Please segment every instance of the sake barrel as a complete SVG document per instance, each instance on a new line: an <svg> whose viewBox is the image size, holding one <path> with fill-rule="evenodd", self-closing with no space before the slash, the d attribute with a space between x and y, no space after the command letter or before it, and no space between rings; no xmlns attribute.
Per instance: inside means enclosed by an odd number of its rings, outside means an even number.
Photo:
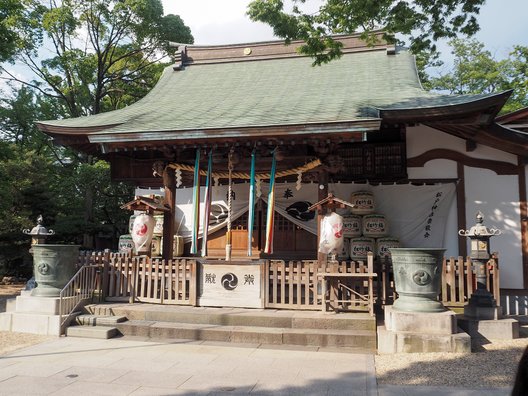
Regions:
<svg viewBox="0 0 528 396"><path fill-rule="evenodd" d="M343 216L343 234L345 238L357 237L362 236L362 220L361 216L357 215L349 215L347 216Z"/></svg>
<svg viewBox="0 0 528 396"><path fill-rule="evenodd" d="M389 237L385 237L383 238L378 238L376 242L376 255L381 258L385 258L390 257L390 248L399 248L400 246L399 240L397 238Z"/></svg>
<svg viewBox="0 0 528 396"><path fill-rule="evenodd" d="M345 260L349 260L350 258L350 239L346 238L344 238L344 241L342 249L338 252L336 257L338 261Z"/></svg>
<svg viewBox="0 0 528 396"><path fill-rule="evenodd" d="M352 193L350 201L354 206L351 210L352 214L363 215L370 214L374 213L375 209L375 202L373 193L368 191L358 191Z"/></svg>
<svg viewBox="0 0 528 396"><path fill-rule="evenodd" d="M129 234L132 234L133 226L133 225L135 218L139 215L134 214L130 216L129 221L129 226L128 231L129 229Z"/></svg>
<svg viewBox="0 0 528 396"><path fill-rule="evenodd" d="M367 237L382 237L388 235L388 224L384 215L373 214L371 215L367 215L363 216L362 222L363 230L363 235Z"/></svg>
<svg viewBox="0 0 528 396"><path fill-rule="evenodd" d="M151 256L153 257L160 256L161 254L161 237L157 236L153 236L151 243Z"/></svg>
<svg viewBox="0 0 528 396"><path fill-rule="evenodd" d="M184 251L184 241L183 237L179 235L175 235L173 241L173 256L174 258L182 256Z"/></svg>
<svg viewBox="0 0 528 396"><path fill-rule="evenodd" d="M154 235L162 235L163 233L164 216L162 215L155 215L154 218L156 222L154 228Z"/></svg>
<svg viewBox="0 0 528 396"><path fill-rule="evenodd" d="M361 260L366 261L368 252L375 252L375 242L374 238L362 237L358 238L351 238L350 243L350 256L352 260Z"/></svg>
<svg viewBox="0 0 528 396"><path fill-rule="evenodd" d="M121 235L119 238L118 245L118 249L119 253L122 253L131 255L133 252L134 247L134 243L130 234L124 234L126 235Z"/></svg>

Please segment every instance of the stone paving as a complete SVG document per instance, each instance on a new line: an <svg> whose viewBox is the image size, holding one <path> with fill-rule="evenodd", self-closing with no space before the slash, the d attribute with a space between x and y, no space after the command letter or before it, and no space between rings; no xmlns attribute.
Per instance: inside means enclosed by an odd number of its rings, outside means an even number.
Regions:
<svg viewBox="0 0 528 396"><path fill-rule="evenodd" d="M491 390L432 387L411 387L384 385L376 385L374 355L343 353L306 348L272 349L257 345L186 341L154 342L131 338L99 340L69 337L62 337L19 350L10 354L0 356L0 395L238 395L242 394L261 395L325 395L410 396L427 395L474 396L478 395L489 396L509 395L510 389L500 388Z"/></svg>

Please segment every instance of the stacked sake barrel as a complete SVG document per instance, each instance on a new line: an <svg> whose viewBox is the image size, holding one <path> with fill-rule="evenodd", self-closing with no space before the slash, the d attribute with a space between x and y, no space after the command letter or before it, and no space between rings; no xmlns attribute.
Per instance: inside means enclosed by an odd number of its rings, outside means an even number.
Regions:
<svg viewBox="0 0 528 396"><path fill-rule="evenodd" d="M384 215L375 213L375 204L374 195L368 191L359 191L351 194L350 202L355 206L351 210L351 214L343 216L343 234L345 239L344 246L349 248L339 256L339 259L350 259L356 261L366 261L368 252L374 252L375 255L381 258L386 257L390 254L389 249L393 247L399 247L399 241L395 238L388 236L388 224Z"/></svg>

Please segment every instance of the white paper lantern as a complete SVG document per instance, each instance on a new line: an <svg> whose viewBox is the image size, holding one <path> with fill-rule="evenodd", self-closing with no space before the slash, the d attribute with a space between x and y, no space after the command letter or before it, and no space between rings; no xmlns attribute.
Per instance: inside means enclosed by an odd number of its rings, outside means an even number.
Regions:
<svg viewBox="0 0 528 396"><path fill-rule="evenodd" d="M134 219L132 233L132 238L134 242L137 254L145 254L149 252L151 247L151 241L153 234L156 221L152 215L144 214L140 214Z"/></svg>
<svg viewBox="0 0 528 396"><path fill-rule="evenodd" d="M319 246L319 253L338 253L342 250L344 238L343 235L343 217L334 212L322 218L321 227L321 234Z"/></svg>

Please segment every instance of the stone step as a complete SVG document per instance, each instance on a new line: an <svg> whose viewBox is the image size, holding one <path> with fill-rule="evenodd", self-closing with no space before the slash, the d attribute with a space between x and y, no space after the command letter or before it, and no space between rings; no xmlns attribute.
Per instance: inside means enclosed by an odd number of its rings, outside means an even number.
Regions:
<svg viewBox="0 0 528 396"><path fill-rule="evenodd" d="M118 323L126 321L128 319L124 316L100 316L96 315L84 314L85 315L80 315L75 318L75 324L83 326L114 326Z"/></svg>
<svg viewBox="0 0 528 396"><path fill-rule="evenodd" d="M99 326L84 326L78 325L76 326L71 326L66 328L66 336L71 337L93 338L100 339L107 339L115 337L119 334L117 327Z"/></svg>
<svg viewBox="0 0 528 396"><path fill-rule="evenodd" d="M324 313L317 311L295 311L268 309L213 308L203 307L195 307L141 304L95 304L85 307L87 311L95 315L110 315L123 316L131 320L139 320L157 322L219 325L236 326L251 326L275 328L335 330L363 330L376 332L376 319L367 313L360 312L350 313Z"/></svg>
<svg viewBox="0 0 528 396"><path fill-rule="evenodd" d="M179 339L260 344L306 346L314 347L349 348L357 348L374 353L376 349L376 333L368 330L304 329L259 327L255 326L240 326L205 324L178 323L138 320L129 320L115 325L123 336L136 336L154 339Z"/></svg>

